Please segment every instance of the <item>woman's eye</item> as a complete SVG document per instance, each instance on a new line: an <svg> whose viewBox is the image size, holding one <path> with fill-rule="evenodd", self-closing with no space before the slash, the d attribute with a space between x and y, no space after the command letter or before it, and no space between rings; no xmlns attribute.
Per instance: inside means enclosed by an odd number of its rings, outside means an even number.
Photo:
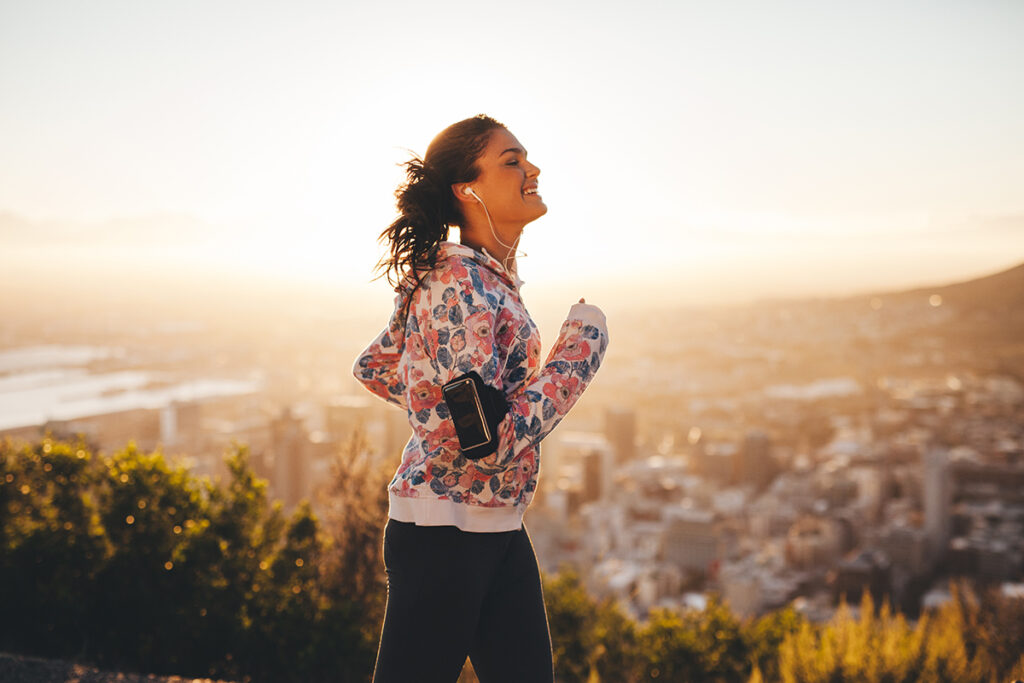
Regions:
<svg viewBox="0 0 1024 683"><path fill-rule="evenodd" d="M506 163L508 164L506 165L515 166L519 164L519 161L517 160L510 160L510 161Z"/></svg>

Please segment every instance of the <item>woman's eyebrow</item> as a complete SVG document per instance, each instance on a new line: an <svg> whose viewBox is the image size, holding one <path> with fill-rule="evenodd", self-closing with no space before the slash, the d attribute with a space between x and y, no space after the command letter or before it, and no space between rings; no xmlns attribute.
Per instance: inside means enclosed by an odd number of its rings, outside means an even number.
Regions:
<svg viewBox="0 0 1024 683"><path fill-rule="evenodd" d="M512 147L514 148L509 148L500 153L499 156L503 155L510 152L522 154L522 155L526 156L526 151L518 147Z"/></svg>

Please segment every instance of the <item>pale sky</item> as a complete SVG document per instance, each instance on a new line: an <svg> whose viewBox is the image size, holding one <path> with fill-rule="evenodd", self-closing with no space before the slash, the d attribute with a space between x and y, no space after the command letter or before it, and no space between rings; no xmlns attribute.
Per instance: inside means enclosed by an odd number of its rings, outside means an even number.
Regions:
<svg viewBox="0 0 1024 683"><path fill-rule="evenodd" d="M525 229L520 274L539 291L631 289L689 303L842 293L945 281L986 274L1024 260L1024 1L968 0L956 2L705 2L557 3L252 1L0 0L0 210L20 233L0 232L10 256L25 258L37 234L50 250L138 253L348 286L365 286L380 251L375 238L393 217L393 193L407 148L421 154L434 134L453 121L484 111L509 125L542 170L540 185L550 213ZM180 225L185 235L171 240L162 231Z"/></svg>

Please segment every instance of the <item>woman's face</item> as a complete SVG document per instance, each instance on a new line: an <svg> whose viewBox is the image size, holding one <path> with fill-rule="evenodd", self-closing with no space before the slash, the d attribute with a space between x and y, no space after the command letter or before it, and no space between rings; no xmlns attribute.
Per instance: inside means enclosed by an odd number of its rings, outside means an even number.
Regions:
<svg viewBox="0 0 1024 683"><path fill-rule="evenodd" d="M521 143L507 130L499 128L493 131L485 148L476 163L480 173L476 180L468 184L484 203L494 223L513 223L523 225L547 213L547 208L538 192L538 177L541 169L527 161L527 152Z"/></svg>

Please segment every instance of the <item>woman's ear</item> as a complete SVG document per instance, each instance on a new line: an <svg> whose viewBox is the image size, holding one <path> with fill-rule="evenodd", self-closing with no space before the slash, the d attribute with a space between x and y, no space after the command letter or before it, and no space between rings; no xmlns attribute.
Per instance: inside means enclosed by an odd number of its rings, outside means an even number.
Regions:
<svg viewBox="0 0 1024 683"><path fill-rule="evenodd" d="M478 199L471 193L472 191L470 183L456 183L451 185L452 191L457 201L461 203L477 203Z"/></svg>

